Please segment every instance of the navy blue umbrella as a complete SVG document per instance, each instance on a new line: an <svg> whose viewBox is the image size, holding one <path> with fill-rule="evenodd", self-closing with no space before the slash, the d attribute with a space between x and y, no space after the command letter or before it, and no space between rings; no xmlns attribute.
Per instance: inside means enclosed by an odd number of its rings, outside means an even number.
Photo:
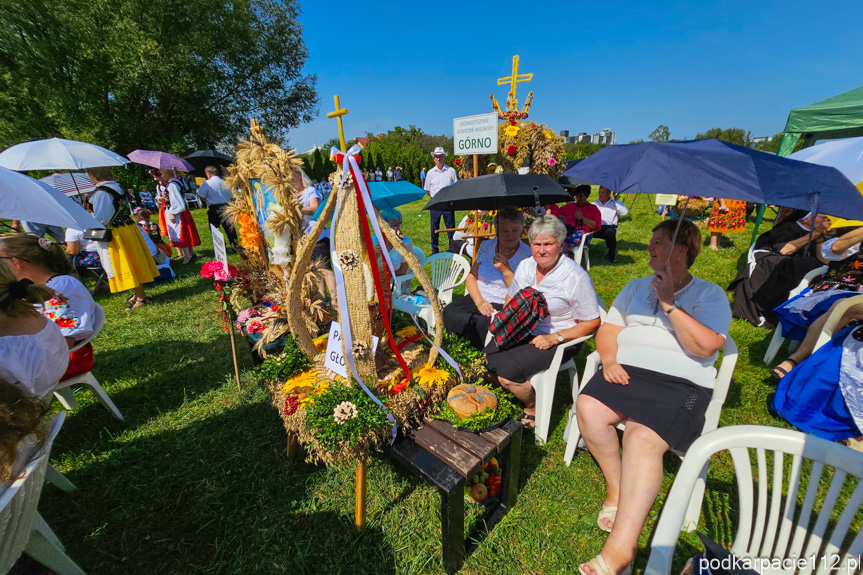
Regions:
<svg viewBox="0 0 863 575"><path fill-rule="evenodd" d="M789 159L714 139L678 142L651 142L636 144L607 146L566 171L563 175L586 180L619 193L672 193L680 195L715 197L796 208L848 218L863 219L863 197L858 189L840 172L834 168Z"/></svg>

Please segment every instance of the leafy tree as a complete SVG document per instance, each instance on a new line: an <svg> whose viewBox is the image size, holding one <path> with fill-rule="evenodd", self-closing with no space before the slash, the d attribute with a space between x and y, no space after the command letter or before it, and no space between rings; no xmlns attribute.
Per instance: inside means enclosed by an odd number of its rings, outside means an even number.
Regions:
<svg viewBox="0 0 863 575"><path fill-rule="evenodd" d="M195 148L210 148L229 143L248 129L248 118L258 118L270 133L280 134L315 116L318 99L315 89L316 76L301 74L307 57L296 0L87 0L31 0L0 3L0 148L29 139L57 136L99 143L124 154L136 148L157 149L183 154Z"/></svg>
<svg viewBox="0 0 863 575"><path fill-rule="evenodd" d="M647 137L651 140L657 142L668 142L670 137L670 131L668 127L664 125L660 125Z"/></svg>
<svg viewBox="0 0 863 575"><path fill-rule="evenodd" d="M637 140L633 140L629 141L629 144L633 144L644 143L644 141L643 139L639 139Z"/></svg>
<svg viewBox="0 0 863 575"><path fill-rule="evenodd" d="M730 143L748 147L751 146L751 133L740 128L730 128L726 129L716 128L711 128L705 132L696 134L696 140L712 138L716 138Z"/></svg>
<svg viewBox="0 0 863 575"><path fill-rule="evenodd" d="M587 157L606 146L605 144L582 142L572 144L568 143L564 144L565 156L565 160L574 159L582 159Z"/></svg>

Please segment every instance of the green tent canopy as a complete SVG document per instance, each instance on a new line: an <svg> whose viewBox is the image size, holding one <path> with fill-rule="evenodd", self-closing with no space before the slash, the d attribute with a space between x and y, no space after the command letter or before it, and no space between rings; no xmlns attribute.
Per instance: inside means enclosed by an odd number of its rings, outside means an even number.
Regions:
<svg viewBox="0 0 863 575"><path fill-rule="evenodd" d="M816 140L832 139L863 136L863 86L808 106L791 110L777 154L784 157L790 154L799 140L804 138L804 148L813 145Z"/></svg>

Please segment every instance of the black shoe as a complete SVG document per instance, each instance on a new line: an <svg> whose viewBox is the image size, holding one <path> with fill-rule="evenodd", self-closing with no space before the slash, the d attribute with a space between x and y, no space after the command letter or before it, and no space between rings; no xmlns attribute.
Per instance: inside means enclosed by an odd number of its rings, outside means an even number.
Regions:
<svg viewBox="0 0 863 575"><path fill-rule="evenodd" d="M610 263L617 263L617 259L616 256L613 256L608 259Z"/></svg>

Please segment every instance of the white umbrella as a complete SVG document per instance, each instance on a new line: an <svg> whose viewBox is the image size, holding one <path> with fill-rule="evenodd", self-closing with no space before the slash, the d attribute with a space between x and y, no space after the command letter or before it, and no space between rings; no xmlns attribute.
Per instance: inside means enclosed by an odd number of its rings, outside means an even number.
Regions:
<svg viewBox="0 0 863 575"><path fill-rule="evenodd" d="M834 140L803 149L788 156L789 158L816 164L833 167L839 170L853 183L863 182L863 137Z"/></svg>
<svg viewBox="0 0 863 575"><path fill-rule="evenodd" d="M93 192L96 186L85 173L80 172L74 173L65 172L67 173L56 173L38 180L56 189L66 195L72 197Z"/></svg>
<svg viewBox="0 0 863 575"><path fill-rule="evenodd" d="M56 138L21 143L6 149L0 155L0 166L14 171L47 170L78 170L92 167L115 166L123 166L129 162L127 159L109 150L93 144Z"/></svg>
<svg viewBox="0 0 863 575"><path fill-rule="evenodd" d="M28 176L0 167L0 218L14 219L83 230L105 227L75 201L53 188Z"/></svg>

